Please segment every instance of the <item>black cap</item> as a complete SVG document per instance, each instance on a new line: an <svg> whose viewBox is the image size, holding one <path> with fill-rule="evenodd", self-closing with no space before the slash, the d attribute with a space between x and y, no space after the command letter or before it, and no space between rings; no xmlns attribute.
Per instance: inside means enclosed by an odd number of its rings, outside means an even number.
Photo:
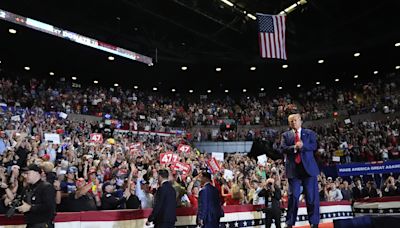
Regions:
<svg viewBox="0 0 400 228"><path fill-rule="evenodd" d="M37 171L35 172L41 173L42 171L42 170L39 166L35 164L32 164L28 166L21 169L23 171L29 171L33 170L31 171Z"/></svg>
<svg viewBox="0 0 400 228"><path fill-rule="evenodd" d="M110 185L113 185L109 182L104 182L102 186L102 188L103 194L105 192L105 188Z"/></svg>

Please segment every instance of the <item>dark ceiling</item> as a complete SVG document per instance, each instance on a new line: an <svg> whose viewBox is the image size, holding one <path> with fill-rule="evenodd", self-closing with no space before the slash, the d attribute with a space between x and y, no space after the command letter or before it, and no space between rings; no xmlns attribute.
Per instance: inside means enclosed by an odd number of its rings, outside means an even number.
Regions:
<svg viewBox="0 0 400 228"><path fill-rule="evenodd" d="M218 0L124 0L42 1L18 0L1 0L0 8L27 17L31 18L152 57L156 63L152 67L120 57L111 62L106 59L109 54L4 21L0 21L0 57L2 61L2 68L17 71L28 65L32 68L29 74L48 77L48 71L54 71L57 77L64 76L68 78L77 75L78 81L92 83L93 79L108 85L117 82L124 86L132 86L136 84L149 88L157 85L168 90L172 87L187 88L192 87L202 91L206 88L254 88L265 87L276 88L282 84L285 88L292 88L298 83L313 85L316 80L333 83L334 78L340 78L342 83L349 83L356 73L365 78L373 76L372 71L387 72L394 71L394 66L399 65L400 47L396 48L393 44L400 42L399 15L400 3L395 0L368 1L356 0L351 1L339 0L310 0L288 15L287 24L287 41L288 61L260 59L258 50L256 21L245 16L241 11L245 10L253 15L257 12L276 14L297 1L291 0L231 0L237 7L232 8ZM17 35L8 33L9 28L17 28ZM360 52L361 56L357 58L353 57L353 52ZM249 66L256 66L257 70L253 72L249 70ZM325 59L325 64L317 64L318 59ZM222 67L222 72L215 72L216 66ZM189 68L186 72L179 68L184 65ZM282 64L289 64L289 68L282 69Z"/></svg>

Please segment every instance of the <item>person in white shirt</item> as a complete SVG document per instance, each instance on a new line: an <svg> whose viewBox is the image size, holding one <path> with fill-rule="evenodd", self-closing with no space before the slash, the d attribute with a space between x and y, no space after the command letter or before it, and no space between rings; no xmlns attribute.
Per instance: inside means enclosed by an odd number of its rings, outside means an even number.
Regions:
<svg viewBox="0 0 400 228"><path fill-rule="evenodd" d="M149 187L148 182L143 179L143 175L147 172L144 170L143 171L139 171L139 175L136 182L136 195L139 199L141 202L141 208L143 209L148 208L152 208L153 206L153 202L154 198L153 196L149 191Z"/></svg>
<svg viewBox="0 0 400 228"><path fill-rule="evenodd" d="M336 201L341 201L343 198L343 196L340 190L336 188L336 187L335 183L331 183L326 190L325 194L326 194L327 201L331 201L329 202Z"/></svg>
<svg viewBox="0 0 400 228"><path fill-rule="evenodd" d="M253 198L253 205L265 205L265 197L259 197L258 195L261 191L263 189L260 185L259 187L259 182L257 180L253 180L253 182L252 183L255 190L255 192Z"/></svg>

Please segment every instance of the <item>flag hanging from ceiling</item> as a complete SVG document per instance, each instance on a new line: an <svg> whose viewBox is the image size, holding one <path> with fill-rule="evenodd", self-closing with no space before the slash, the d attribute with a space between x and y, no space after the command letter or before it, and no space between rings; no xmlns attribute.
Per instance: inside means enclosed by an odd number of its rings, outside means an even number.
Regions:
<svg viewBox="0 0 400 228"><path fill-rule="evenodd" d="M260 54L262 58L271 58L282 59L286 60L287 58L286 52L285 33L286 28L285 24L286 20L286 15L270 15L257 13L257 17L259 32L259 38Z"/></svg>

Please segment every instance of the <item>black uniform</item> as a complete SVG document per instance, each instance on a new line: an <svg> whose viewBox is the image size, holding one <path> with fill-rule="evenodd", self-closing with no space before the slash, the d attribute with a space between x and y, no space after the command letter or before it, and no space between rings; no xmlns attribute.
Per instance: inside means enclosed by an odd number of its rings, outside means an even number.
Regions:
<svg viewBox="0 0 400 228"><path fill-rule="evenodd" d="M268 190L264 188L259 192L258 196L261 197L265 197L265 201L266 207L264 213L265 211L266 217L266 228L270 228L272 223L272 219L274 219L276 228L280 228L281 226L281 210L280 206L281 192L280 188L276 185L274 187L275 191L273 192L269 188Z"/></svg>
<svg viewBox="0 0 400 228"><path fill-rule="evenodd" d="M24 201L31 205L31 209L24 214L25 221L27 225L27 228L49 228L54 227L53 220L56 214L55 189L50 183L40 180L33 185L27 190Z"/></svg>
<svg viewBox="0 0 400 228"><path fill-rule="evenodd" d="M124 208L124 203L126 202L126 198L125 197L119 198L115 197L113 194L109 193L104 193L104 194L101 199L101 203L103 211L104 210L111 210L120 209Z"/></svg>

